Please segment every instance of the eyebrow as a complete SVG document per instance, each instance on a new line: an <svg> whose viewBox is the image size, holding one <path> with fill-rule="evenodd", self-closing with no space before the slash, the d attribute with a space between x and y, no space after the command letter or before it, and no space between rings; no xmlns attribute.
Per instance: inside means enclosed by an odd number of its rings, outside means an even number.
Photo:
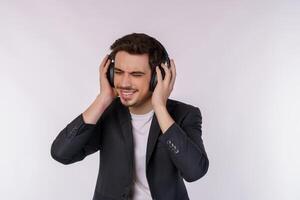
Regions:
<svg viewBox="0 0 300 200"><path fill-rule="evenodd" d="M144 72L140 71L133 71L129 73L133 73L146 74ZM118 70L124 72L124 71L116 67L115 66L115 70Z"/></svg>

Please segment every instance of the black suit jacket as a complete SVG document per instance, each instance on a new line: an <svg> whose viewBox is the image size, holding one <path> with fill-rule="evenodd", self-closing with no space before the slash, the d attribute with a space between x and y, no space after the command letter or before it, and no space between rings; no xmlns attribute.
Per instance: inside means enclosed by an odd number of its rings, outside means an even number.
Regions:
<svg viewBox="0 0 300 200"><path fill-rule="evenodd" d="M130 199L130 193L133 181L134 152L133 145L133 138L131 120L131 116L127 107L123 106L118 96L104 112L96 124L88 124L83 121L82 113L70 122L59 134L53 142L51 148L51 154L54 159L63 164L70 164L82 160L87 156L100 150L100 165L93 200L111 200ZM169 98L166 105L168 111L175 122L162 135L155 113L152 120L148 140L146 155L146 175L153 200L187 200L189 199L183 179L189 182L196 181L206 174L209 165L209 161L203 144L201 127L202 123L202 117L199 108Z"/></svg>

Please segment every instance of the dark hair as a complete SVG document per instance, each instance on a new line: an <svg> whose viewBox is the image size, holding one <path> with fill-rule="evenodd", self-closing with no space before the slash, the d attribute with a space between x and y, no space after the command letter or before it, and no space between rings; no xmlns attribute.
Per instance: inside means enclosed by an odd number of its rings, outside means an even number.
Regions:
<svg viewBox="0 0 300 200"><path fill-rule="evenodd" d="M146 34L142 33L133 33L124 36L116 40L110 47L112 51L110 55L112 59L115 59L115 55L116 55L118 51L125 51L131 54L143 54L147 53L149 57L149 64L151 68L152 72L153 71L155 70L155 66L160 66L160 64L166 60L166 56L168 56L166 51L162 44L157 40L154 38Z"/></svg>

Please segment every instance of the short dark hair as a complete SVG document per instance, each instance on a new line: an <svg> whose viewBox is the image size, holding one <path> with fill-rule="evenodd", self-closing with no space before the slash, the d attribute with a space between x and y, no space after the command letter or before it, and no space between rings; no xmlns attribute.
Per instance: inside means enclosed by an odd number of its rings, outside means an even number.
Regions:
<svg viewBox="0 0 300 200"><path fill-rule="evenodd" d="M115 55L116 55L118 51L125 51L130 54L143 54L147 53L149 57L149 64L151 68L152 72L153 71L155 70L155 66L160 66L161 63L165 61L165 58L167 53L164 47L159 41L152 37L146 34L142 33L133 33L124 36L116 40L110 47L112 51L110 55L112 59L115 59Z"/></svg>

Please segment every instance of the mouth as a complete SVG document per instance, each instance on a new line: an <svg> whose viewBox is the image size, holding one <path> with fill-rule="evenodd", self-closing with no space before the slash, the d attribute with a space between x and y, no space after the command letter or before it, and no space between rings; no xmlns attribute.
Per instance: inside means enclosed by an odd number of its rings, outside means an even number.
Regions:
<svg viewBox="0 0 300 200"><path fill-rule="evenodd" d="M133 95L138 91L136 90L120 90L120 96L124 99L131 99Z"/></svg>

